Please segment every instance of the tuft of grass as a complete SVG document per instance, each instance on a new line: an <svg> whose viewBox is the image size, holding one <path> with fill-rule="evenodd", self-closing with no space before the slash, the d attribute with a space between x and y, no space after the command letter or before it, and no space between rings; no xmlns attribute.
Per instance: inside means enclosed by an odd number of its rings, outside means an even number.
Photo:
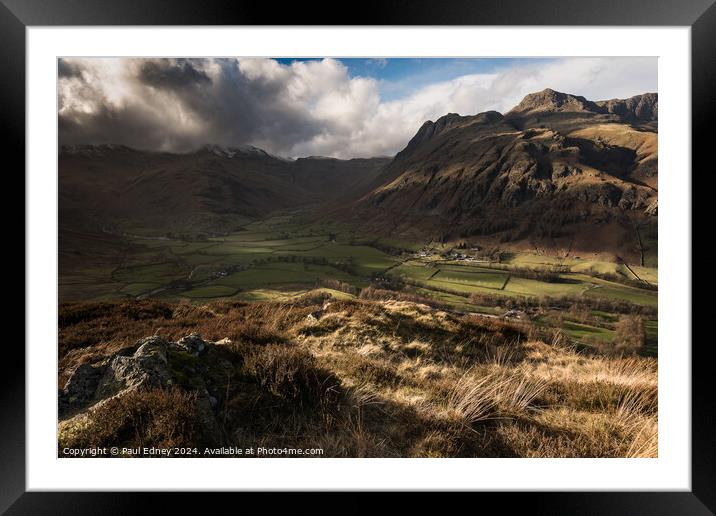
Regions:
<svg viewBox="0 0 716 516"><path fill-rule="evenodd" d="M540 379L530 379L520 374L506 374L502 371L488 373L484 375L479 375L473 370L468 370L458 381L452 391L448 400L448 407L457 414L467 423L473 423L490 419L508 417L520 417L531 407L534 400L545 390L547 382Z"/></svg>
<svg viewBox="0 0 716 516"><path fill-rule="evenodd" d="M336 404L341 395L340 382L337 377L330 372L319 367L315 358L311 353L301 347L269 345L256 350L251 350L244 358L243 373L255 379L262 388L290 403L298 409L320 408L327 411Z"/></svg>
<svg viewBox="0 0 716 516"><path fill-rule="evenodd" d="M615 416L623 427L625 433L630 436L629 445L625 453L628 458L658 457L658 428L656 418L658 405L655 391L639 391L633 390L624 396L616 410Z"/></svg>

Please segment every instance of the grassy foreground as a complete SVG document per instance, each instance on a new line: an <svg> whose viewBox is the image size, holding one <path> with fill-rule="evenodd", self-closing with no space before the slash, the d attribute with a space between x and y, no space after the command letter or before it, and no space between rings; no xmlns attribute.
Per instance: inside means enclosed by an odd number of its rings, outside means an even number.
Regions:
<svg viewBox="0 0 716 516"><path fill-rule="evenodd" d="M59 447L124 446L250 446L322 448L324 457L655 457L657 453L657 363L654 358L575 349L556 331L542 330L523 323L452 313L407 300L334 299L319 291L286 300L258 302L218 301L202 305L144 300L62 304L59 317L59 385L61 389L78 364L100 364L119 352L131 351L137 340L154 334L174 340L196 331L207 341L222 341L198 357L174 351L167 356L172 379L170 388L141 389L96 404L59 422ZM199 411L195 402L198 388L206 389L216 402L209 414ZM207 416L219 431L209 435L205 430Z"/></svg>

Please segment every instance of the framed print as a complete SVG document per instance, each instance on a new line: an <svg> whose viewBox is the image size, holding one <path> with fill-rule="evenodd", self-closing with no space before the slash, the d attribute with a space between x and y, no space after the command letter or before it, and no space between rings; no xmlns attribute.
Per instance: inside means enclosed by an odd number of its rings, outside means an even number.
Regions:
<svg viewBox="0 0 716 516"><path fill-rule="evenodd" d="M16 154L25 172L25 353L15 346L4 377L3 506L11 514L127 512L134 491L469 491L500 499L518 492L526 505L575 514L586 504L597 513L711 514L715 506L709 350L692 335L692 168L705 168L713 102L715 8L710 1L664 2L656 8L640 0L578 4L553 0L535 7L519 0L490 6L456 0L439 7L425 2L368 4L346 25L293 8L275 13L251 4L144 2L141 9L108 2L4 2L1 19L6 81L1 88L8 154Z"/></svg>

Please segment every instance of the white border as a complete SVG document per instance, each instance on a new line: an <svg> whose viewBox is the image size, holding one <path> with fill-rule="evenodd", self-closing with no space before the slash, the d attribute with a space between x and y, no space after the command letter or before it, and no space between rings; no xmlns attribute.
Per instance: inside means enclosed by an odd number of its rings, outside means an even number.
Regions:
<svg viewBox="0 0 716 516"><path fill-rule="evenodd" d="M314 28L105 28L63 28L29 27L27 33L27 271L27 490L154 490L312 489L607 490L690 490L690 359L691 355L690 314L690 28L680 28ZM56 140L56 56L148 56L162 56L427 56L611 56L626 55L659 56L660 276L659 459L263 459L80 460L56 458L56 258L57 254Z"/></svg>

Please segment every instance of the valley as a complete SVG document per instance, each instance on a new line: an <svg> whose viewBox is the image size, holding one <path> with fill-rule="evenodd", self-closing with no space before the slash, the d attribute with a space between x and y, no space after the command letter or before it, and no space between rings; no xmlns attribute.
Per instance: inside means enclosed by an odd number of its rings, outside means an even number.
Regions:
<svg viewBox="0 0 716 516"><path fill-rule="evenodd" d="M644 313L648 324L656 324L657 288L657 269L573 256L560 256L482 248L477 243L451 245L376 237L362 233L360 229L339 223L314 223L311 213L298 211L277 214L242 226L238 232L191 241L163 236L118 235L105 233L101 237L112 239L114 247L107 246L104 259L87 268L86 261L75 271L63 269L59 285L61 299L65 301L141 299L151 298L198 303L224 298L246 301L275 301L288 300L317 289L337 299L354 299L368 292L381 291L383 296L406 296L455 311L501 317L510 310L539 326L558 327L576 342L612 341L619 313ZM74 250L68 242L64 249L70 260L88 248L80 237ZM583 303L586 307L572 316L559 314L565 304ZM656 353L657 339L655 333L647 339L648 354ZM595 315L601 305L607 305L608 316Z"/></svg>

